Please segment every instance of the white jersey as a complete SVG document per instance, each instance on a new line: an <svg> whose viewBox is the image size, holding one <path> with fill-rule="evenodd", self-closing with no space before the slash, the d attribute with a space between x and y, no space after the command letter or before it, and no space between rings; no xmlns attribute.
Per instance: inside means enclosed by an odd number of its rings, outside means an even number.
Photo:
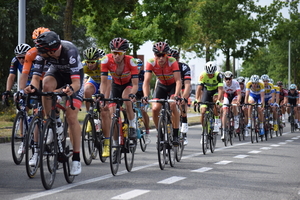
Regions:
<svg viewBox="0 0 300 200"><path fill-rule="evenodd" d="M236 92L241 90L240 86L238 81L234 80L233 79L230 86L228 86L224 80L223 84L224 92L225 92L224 96L227 95L233 95L233 94L237 95L237 93Z"/></svg>

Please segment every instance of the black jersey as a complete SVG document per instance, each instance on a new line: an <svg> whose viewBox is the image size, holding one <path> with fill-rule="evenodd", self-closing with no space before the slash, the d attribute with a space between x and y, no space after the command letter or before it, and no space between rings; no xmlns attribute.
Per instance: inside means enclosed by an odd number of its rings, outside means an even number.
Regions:
<svg viewBox="0 0 300 200"><path fill-rule="evenodd" d="M178 61L180 72L181 72L182 88L182 89L186 88L184 86L184 81L187 80L191 80L191 72L190 68L187 64L179 62Z"/></svg>

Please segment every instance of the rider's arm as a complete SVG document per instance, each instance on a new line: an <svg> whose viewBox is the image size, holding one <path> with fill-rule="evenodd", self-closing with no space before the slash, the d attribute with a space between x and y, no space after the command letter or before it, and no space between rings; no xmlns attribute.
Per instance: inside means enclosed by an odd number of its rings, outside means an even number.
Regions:
<svg viewBox="0 0 300 200"><path fill-rule="evenodd" d="M9 74L8 78L7 79L6 87L6 91L10 91L12 88L16 75L14 74Z"/></svg>
<svg viewBox="0 0 300 200"><path fill-rule="evenodd" d="M132 94L136 94L138 90L138 85L139 79L137 78L133 78L131 79L132 83L132 88L131 92Z"/></svg>
<svg viewBox="0 0 300 200"><path fill-rule="evenodd" d="M183 98L188 99L190 94L191 88L191 80L184 80L184 85L185 89L184 87L184 93L182 94Z"/></svg>
<svg viewBox="0 0 300 200"><path fill-rule="evenodd" d="M144 97L149 97L150 91L150 83L152 76L152 72L146 71L145 70L144 78L143 87Z"/></svg>
<svg viewBox="0 0 300 200"><path fill-rule="evenodd" d="M264 108L265 102L265 92L263 91L260 92L261 98L261 103Z"/></svg>
<svg viewBox="0 0 300 200"><path fill-rule="evenodd" d="M196 99L199 103L201 100L203 87L204 86L200 84L200 85L197 86L196 95Z"/></svg>
<svg viewBox="0 0 300 200"><path fill-rule="evenodd" d="M173 72L176 83L175 94L173 95L177 96L180 96L181 88L182 84L181 83L181 76L179 71L177 72Z"/></svg>
<svg viewBox="0 0 300 200"><path fill-rule="evenodd" d="M245 103L248 104L249 94L250 94L250 90L246 90L245 99Z"/></svg>

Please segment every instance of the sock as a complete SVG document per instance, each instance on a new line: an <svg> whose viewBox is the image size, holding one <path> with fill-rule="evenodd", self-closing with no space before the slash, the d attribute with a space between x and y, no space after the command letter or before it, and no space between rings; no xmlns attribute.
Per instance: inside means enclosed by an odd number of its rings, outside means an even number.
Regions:
<svg viewBox="0 0 300 200"><path fill-rule="evenodd" d="M73 161L80 161L80 152L73 152L72 162Z"/></svg>
<svg viewBox="0 0 300 200"><path fill-rule="evenodd" d="M187 117L185 116L186 117L182 117L182 123L187 123Z"/></svg>
<svg viewBox="0 0 300 200"><path fill-rule="evenodd" d="M173 132L173 137L178 137L178 135L179 129L177 128L175 129L174 127Z"/></svg>
<svg viewBox="0 0 300 200"><path fill-rule="evenodd" d="M130 120L129 121L129 127L135 127L136 123L135 117L134 119Z"/></svg>

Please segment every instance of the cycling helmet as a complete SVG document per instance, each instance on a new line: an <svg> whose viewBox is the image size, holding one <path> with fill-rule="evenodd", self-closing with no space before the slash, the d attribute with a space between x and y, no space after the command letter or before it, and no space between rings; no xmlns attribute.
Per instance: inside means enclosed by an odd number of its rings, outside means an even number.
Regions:
<svg viewBox="0 0 300 200"><path fill-rule="evenodd" d="M101 49L98 49L100 55L100 59L101 58L107 54Z"/></svg>
<svg viewBox="0 0 300 200"><path fill-rule="evenodd" d="M22 44L17 45L14 51L15 54L18 55L22 55L26 54L27 51L31 49L31 46L27 44L24 43Z"/></svg>
<svg viewBox="0 0 300 200"><path fill-rule="evenodd" d="M294 84L291 84L290 86L290 90L294 90L298 87Z"/></svg>
<svg viewBox="0 0 300 200"><path fill-rule="evenodd" d="M99 50L97 48L91 47L89 48L86 49L86 51L85 49L83 53L84 59L89 60L95 60L99 58L100 56Z"/></svg>
<svg viewBox="0 0 300 200"><path fill-rule="evenodd" d="M56 51L59 47L61 43L61 41L59 37L55 32L51 31L47 32L45 32L38 36L38 37L35 42L37 43L35 45L39 52L44 53L48 52L49 51Z"/></svg>
<svg viewBox="0 0 300 200"><path fill-rule="evenodd" d="M137 66L143 66L143 61L141 59L137 58L136 57Z"/></svg>
<svg viewBox="0 0 300 200"><path fill-rule="evenodd" d="M272 85L274 83L273 79L269 78L269 81Z"/></svg>
<svg viewBox="0 0 300 200"><path fill-rule="evenodd" d="M217 68L217 66L215 62L211 61L210 61L206 63L205 69L207 74L214 74L216 72Z"/></svg>
<svg viewBox="0 0 300 200"><path fill-rule="evenodd" d="M231 71L228 71L224 72L224 77L227 78L232 78L233 76L232 72Z"/></svg>
<svg viewBox="0 0 300 200"><path fill-rule="evenodd" d="M283 85L282 81L278 81L277 84L278 86L282 86Z"/></svg>
<svg viewBox="0 0 300 200"><path fill-rule="evenodd" d="M253 83L258 83L259 81L259 76L257 75L253 75L250 77L250 81Z"/></svg>
<svg viewBox="0 0 300 200"><path fill-rule="evenodd" d="M245 82L245 78L241 76L236 79L239 83L244 83Z"/></svg>
<svg viewBox="0 0 300 200"><path fill-rule="evenodd" d="M265 74L261 76L261 80L264 81L269 81L270 79L268 75L266 74Z"/></svg>
<svg viewBox="0 0 300 200"><path fill-rule="evenodd" d="M154 44L153 48L153 52L156 53L166 53L168 54L170 50L169 44L165 42L156 42L158 43Z"/></svg>
<svg viewBox="0 0 300 200"><path fill-rule="evenodd" d="M127 51L129 47L129 44L127 39L122 38L118 37L120 38L115 38L112 40L111 40L109 45L111 50L116 51Z"/></svg>
<svg viewBox="0 0 300 200"><path fill-rule="evenodd" d="M180 53L178 53L180 52L174 49L170 49L170 53L169 51L171 57L178 58L179 58Z"/></svg>
<svg viewBox="0 0 300 200"><path fill-rule="evenodd" d="M48 28L40 27L36 29L35 29L32 34L32 38L33 40L37 39L37 37L41 34L45 32L49 32L50 30Z"/></svg>

